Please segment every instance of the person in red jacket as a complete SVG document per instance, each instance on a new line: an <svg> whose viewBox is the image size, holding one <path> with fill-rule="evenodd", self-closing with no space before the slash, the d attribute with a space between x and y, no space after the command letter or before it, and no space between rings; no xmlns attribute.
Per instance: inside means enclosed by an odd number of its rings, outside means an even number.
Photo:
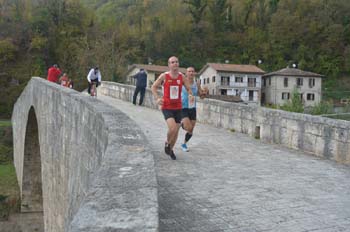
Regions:
<svg viewBox="0 0 350 232"><path fill-rule="evenodd" d="M48 81L58 83L60 74L61 74L61 70L58 68L57 64L54 64L53 66L48 69L48 73L47 78Z"/></svg>
<svg viewBox="0 0 350 232"><path fill-rule="evenodd" d="M176 157L174 153L173 148L177 140L181 120L182 106L181 93L183 84L185 86L188 93L189 98L193 99L192 91L189 82L179 70L179 62L177 57L173 56L169 58L168 63L169 71L161 74L152 86L152 91L153 95L156 100L157 104L161 106L161 109L165 119L168 127L167 138L164 149L166 154L169 155L172 160L176 160ZM160 97L158 93L158 88L163 84L163 97Z"/></svg>

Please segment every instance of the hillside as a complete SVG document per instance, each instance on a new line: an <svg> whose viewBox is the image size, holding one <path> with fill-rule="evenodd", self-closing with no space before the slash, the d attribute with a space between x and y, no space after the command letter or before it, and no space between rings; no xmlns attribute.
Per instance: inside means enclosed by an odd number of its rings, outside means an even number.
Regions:
<svg viewBox="0 0 350 232"><path fill-rule="evenodd" d="M99 66L102 71L103 80L123 81L127 66L134 63L151 63L161 65L166 65L167 58L172 55L178 55L182 66L193 66L198 70L208 62L226 62L241 64L256 64L258 60L262 60L261 68L267 72L275 71L294 63L302 70L318 73L326 76L324 84L328 91L332 90L332 98L341 90L348 89L347 79L340 78L344 73L349 77L350 69L350 1L346 0L329 1L325 0L306 1L302 0L218 0L214 1L194 0L58 0L24 1L4 1L0 6L0 55L1 77L6 77L6 90L9 82L20 83L11 94L4 90L0 92L0 99L4 99L6 107L1 104L0 117L10 117L13 103L28 79L32 76L46 76L47 69L53 64L57 64L74 80L75 86L80 90L86 88L86 76L90 67Z"/></svg>

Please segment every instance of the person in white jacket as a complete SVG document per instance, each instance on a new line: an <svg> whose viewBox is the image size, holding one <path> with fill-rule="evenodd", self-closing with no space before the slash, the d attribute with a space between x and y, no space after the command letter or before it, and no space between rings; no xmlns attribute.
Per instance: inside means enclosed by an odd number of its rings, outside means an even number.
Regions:
<svg viewBox="0 0 350 232"><path fill-rule="evenodd" d="M90 70L87 76L87 79L89 83L88 90L89 95L91 91L91 87L93 83L95 83L97 88L100 85L102 77L101 78L101 73L98 67L97 67L90 69Z"/></svg>

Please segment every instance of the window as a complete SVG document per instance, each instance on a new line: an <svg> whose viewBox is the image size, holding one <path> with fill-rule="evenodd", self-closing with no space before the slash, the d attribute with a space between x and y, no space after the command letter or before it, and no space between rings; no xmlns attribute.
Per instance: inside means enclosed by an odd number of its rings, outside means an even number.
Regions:
<svg viewBox="0 0 350 232"><path fill-rule="evenodd" d="M312 101L316 100L315 99L315 95L310 93L308 94L307 95L307 100Z"/></svg>
<svg viewBox="0 0 350 232"><path fill-rule="evenodd" d="M267 86L266 85L266 78L263 78L262 82L263 80L263 87Z"/></svg>
<svg viewBox="0 0 350 232"><path fill-rule="evenodd" d="M215 76L212 77L212 82L215 83Z"/></svg>
<svg viewBox="0 0 350 232"><path fill-rule="evenodd" d="M243 77L239 76L236 76L235 78L235 82L238 83L243 83Z"/></svg>
<svg viewBox="0 0 350 232"><path fill-rule="evenodd" d="M290 97L290 93L288 92L283 92L282 95L282 99L284 100L288 100Z"/></svg>
<svg viewBox="0 0 350 232"><path fill-rule="evenodd" d="M271 77L269 77L269 84L271 87Z"/></svg>
<svg viewBox="0 0 350 232"><path fill-rule="evenodd" d="M229 85L229 83L230 77L222 76L221 77L221 85Z"/></svg>
<svg viewBox="0 0 350 232"><path fill-rule="evenodd" d="M309 78L309 87L311 88L315 86L315 79L313 78Z"/></svg>
<svg viewBox="0 0 350 232"><path fill-rule="evenodd" d="M288 78L284 78L284 87L288 87Z"/></svg>
<svg viewBox="0 0 350 232"><path fill-rule="evenodd" d="M204 77L203 81L205 85L206 83L206 79Z"/></svg>
<svg viewBox="0 0 350 232"><path fill-rule="evenodd" d="M256 78L248 78L248 87L256 87Z"/></svg>
<svg viewBox="0 0 350 232"><path fill-rule="evenodd" d="M208 85L210 82L210 78L208 76L207 81Z"/></svg>
<svg viewBox="0 0 350 232"><path fill-rule="evenodd" d="M297 86L303 86L303 78L297 78L296 82L297 80Z"/></svg>

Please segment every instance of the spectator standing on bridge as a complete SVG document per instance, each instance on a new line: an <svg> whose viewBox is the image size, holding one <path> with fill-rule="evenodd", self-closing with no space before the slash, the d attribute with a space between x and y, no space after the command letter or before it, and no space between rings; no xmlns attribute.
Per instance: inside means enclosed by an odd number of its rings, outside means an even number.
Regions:
<svg viewBox="0 0 350 232"><path fill-rule="evenodd" d="M54 64L53 66L48 69L48 73L47 78L48 81L58 83L59 79L59 77L61 74L61 70L59 69L57 64Z"/></svg>
<svg viewBox="0 0 350 232"><path fill-rule="evenodd" d="M90 94L92 84L95 83L97 88L100 85L102 77L101 78L101 74L100 71L98 67L97 67L90 69L90 70L87 76L87 79L89 83L88 88L88 93Z"/></svg>
<svg viewBox="0 0 350 232"><path fill-rule="evenodd" d="M187 146L187 142L191 139L196 122L196 100L194 97L190 98L187 91L185 87L183 85L181 94L182 102L182 119L181 124L182 128L186 131L184 142L184 143L180 144L183 151L188 152L189 150ZM199 81L195 82L195 77L196 73L194 68L192 67L188 67L186 71L186 78L190 84L193 96L199 96L203 99L207 93L207 91L201 88Z"/></svg>
<svg viewBox="0 0 350 232"><path fill-rule="evenodd" d="M146 87L147 85L147 74L146 72L142 67L139 72L132 77L136 79L136 87L133 96L133 104L136 105L136 101L138 93L140 92L139 106L140 105L142 105L144 99Z"/></svg>
<svg viewBox="0 0 350 232"><path fill-rule="evenodd" d="M168 129L167 134L167 138L164 149L166 154L170 156L172 160L176 160L176 156L174 153L173 148L176 143L180 126L181 118L182 105L181 96L182 87L184 84L187 90L189 98L192 99L192 91L188 82L187 79L185 79L183 74L179 72L179 62L177 57L173 56L168 59L168 63L169 71L162 73L154 83L152 86L152 93L156 100L157 104L161 106L161 109L167 124ZM163 97L160 97L158 93L158 88L163 84Z"/></svg>

